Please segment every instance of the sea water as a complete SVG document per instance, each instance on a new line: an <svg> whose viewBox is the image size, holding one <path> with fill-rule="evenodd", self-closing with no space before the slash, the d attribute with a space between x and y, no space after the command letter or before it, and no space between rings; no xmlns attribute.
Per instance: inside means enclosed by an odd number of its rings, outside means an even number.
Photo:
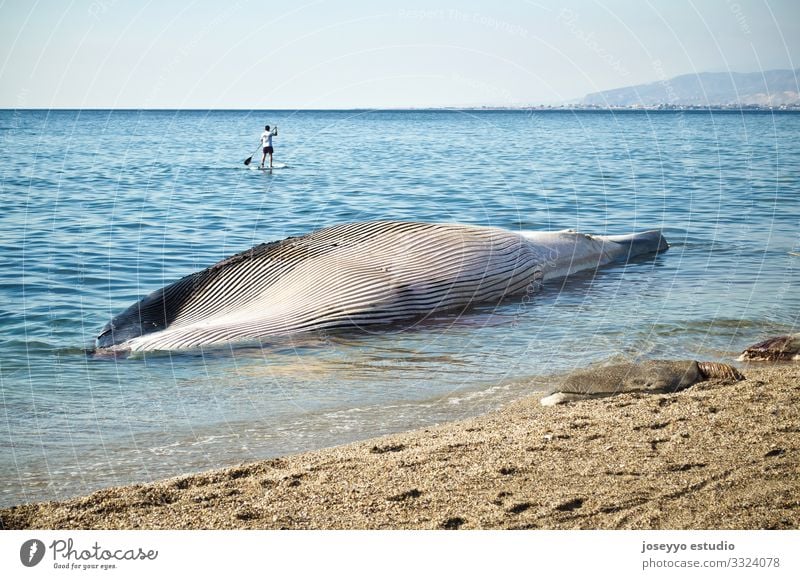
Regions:
<svg viewBox="0 0 800 579"><path fill-rule="evenodd" d="M0 505L59 499L114 485L138 482L328 446L480 413L532 392L544 377L605 360L679 357L731 361L744 346L770 335L798 331L800 268L800 115L775 112L309 111L19 111L0 111L0 256ZM240 346L112 358L87 354L104 323L145 294L253 245L339 223L372 219L396 219L498 226L514 230L575 230L606 235L660 228L672 247L665 253L547 284L537 295L365 332L324 332ZM244 166L265 124L278 125L274 160L288 166L271 173Z"/></svg>

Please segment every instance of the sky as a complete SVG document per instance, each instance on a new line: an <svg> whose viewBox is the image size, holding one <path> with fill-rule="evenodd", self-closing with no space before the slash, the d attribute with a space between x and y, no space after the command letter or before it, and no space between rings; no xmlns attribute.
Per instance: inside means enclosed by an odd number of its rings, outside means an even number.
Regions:
<svg viewBox="0 0 800 579"><path fill-rule="evenodd" d="M796 0L615 0L598 1L454 0L361 1L357 0L238 1L0 0L0 108L165 108L304 109L505 106L511 107L572 102L591 92L666 79L684 73L732 71L741 72L800 67L800 3Z"/></svg>

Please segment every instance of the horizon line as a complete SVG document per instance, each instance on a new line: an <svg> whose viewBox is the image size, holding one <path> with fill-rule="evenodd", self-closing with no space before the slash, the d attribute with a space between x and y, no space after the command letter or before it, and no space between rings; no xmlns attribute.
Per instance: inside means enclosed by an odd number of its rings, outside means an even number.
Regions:
<svg viewBox="0 0 800 579"><path fill-rule="evenodd" d="M792 107L796 110L800 107L800 103L790 103L782 105L738 104L674 104L663 103L655 105L619 105L607 106L578 104L506 106L500 105L435 106L380 107L312 108L249 108L227 107L218 108L208 107L42 107L10 107L0 106L0 111L63 111L146 112L279 112L283 113L304 112L373 112L456 111L527 111L534 110L546 112L551 111L634 111L650 112L684 110L723 110L727 111L748 110L780 111L782 107Z"/></svg>

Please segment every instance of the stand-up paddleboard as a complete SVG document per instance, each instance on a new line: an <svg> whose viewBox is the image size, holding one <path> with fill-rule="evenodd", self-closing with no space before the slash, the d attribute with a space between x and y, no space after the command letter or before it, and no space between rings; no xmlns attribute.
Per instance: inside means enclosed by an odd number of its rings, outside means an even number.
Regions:
<svg viewBox="0 0 800 579"><path fill-rule="evenodd" d="M284 163L274 163L272 167L267 166L263 167L263 168L257 165L249 167L252 169L266 171L278 169L285 169L290 167Z"/></svg>

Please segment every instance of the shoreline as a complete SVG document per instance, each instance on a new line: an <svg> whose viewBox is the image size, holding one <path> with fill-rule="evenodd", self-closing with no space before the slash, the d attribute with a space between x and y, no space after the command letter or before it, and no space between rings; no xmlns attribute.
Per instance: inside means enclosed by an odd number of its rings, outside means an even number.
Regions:
<svg viewBox="0 0 800 579"><path fill-rule="evenodd" d="M775 365L751 364L742 366L747 380L702 382L680 392L665 394L634 393L546 408L537 403L541 395L529 396L477 417L334 447L147 483L111 488L63 501L27 504L0 509L0 529L19 529L623 529L800 529L800 500L797 496L797 476L800 470L800 363Z"/></svg>

